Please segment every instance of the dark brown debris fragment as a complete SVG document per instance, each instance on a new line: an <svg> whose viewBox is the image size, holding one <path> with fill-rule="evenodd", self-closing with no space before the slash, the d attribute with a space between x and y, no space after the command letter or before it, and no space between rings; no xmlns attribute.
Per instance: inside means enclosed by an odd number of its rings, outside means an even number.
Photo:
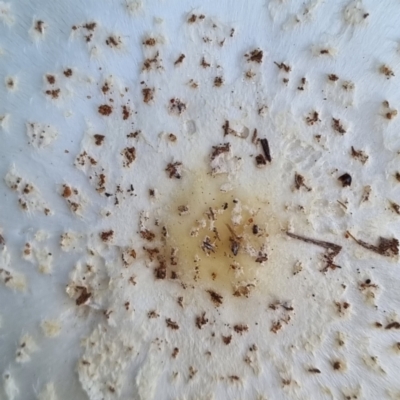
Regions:
<svg viewBox="0 0 400 400"><path fill-rule="evenodd" d="M174 63L175 66L181 64L185 58L186 57L185 54L182 53L176 60Z"/></svg>
<svg viewBox="0 0 400 400"><path fill-rule="evenodd" d="M169 318L165 319L167 327L173 330L177 330L179 329L179 325L174 321L173 321Z"/></svg>
<svg viewBox="0 0 400 400"><path fill-rule="evenodd" d="M180 162L176 162L172 163L169 163L166 168L165 170L170 178L182 179L181 178L181 171L182 163Z"/></svg>
<svg viewBox="0 0 400 400"><path fill-rule="evenodd" d="M338 80L340 78L335 74L329 74L328 77L329 80L334 82Z"/></svg>
<svg viewBox="0 0 400 400"><path fill-rule="evenodd" d="M68 68L64 70L63 73L66 76L64 77L68 77L68 78L72 76L73 74L73 72L71 68Z"/></svg>
<svg viewBox="0 0 400 400"><path fill-rule="evenodd" d="M179 348L175 347L173 350L172 354L171 355L173 359L174 357L174 360L177 356L179 352Z"/></svg>
<svg viewBox="0 0 400 400"><path fill-rule="evenodd" d="M340 361L334 361L333 363L332 361L332 366L334 370L338 370L342 369L342 363L341 365Z"/></svg>
<svg viewBox="0 0 400 400"><path fill-rule="evenodd" d="M140 231L140 234L142 238L148 241L153 241L155 237L155 234L151 231L147 229Z"/></svg>
<svg viewBox="0 0 400 400"><path fill-rule="evenodd" d="M325 272L330 269L342 268L334 263L334 258L339 254L342 249L342 246L337 245L333 243L319 240L298 235L287 231L286 234L290 237L304 242L313 244L321 247L326 249L326 253L324 257L327 263L325 268L320 271Z"/></svg>
<svg viewBox="0 0 400 400"><path fill-rule="evenodd" d="M169 104L169 111L174 114L177 115L181 115L186 109L187 108L185 103L183 103L180 99L176 98L171 98Z"/></svg>
<svg viewBox="0 0 400 400"><path fill-rule="evenodd" d="M214 291L212 290L208 290L207 292L210 296L212 301L217 307L221 305L222 305L223 301L223 296L222 296Z"/></svg>
<svg viewBox="0 0 400 400"><path fill-rule="evenodd" d="M320 122L319 115L320 114L316 111L312 111L306 118L306 123L311 126L312 126L317 123Z"/></svg>
<svg viewBox="0 0 400 400"><path fill-rule="evenodd" d="M237 333L241 334L245 332L248 332L249 329L247 325L241 324L235 324L233 327L234 331Z"/></svg>
<svg viewBox="0 0 400 400"><path fill-rule="evenodd" d="M136 151L135 147L127 147L122 150L121 154L124 158L124 166L127 167L128 167L135 161L136 157Z"/></svg>
<svg viewBox="0 0 400 400"><path fill-rule="evenodd" d="M341 183L342 187L346 187L351 186L352 180L352 178L350 174L346 173L337 178Z"/></svg>
<svg viewBox="0 0 400 400"><path fill-rule="evenodd" d="M59 98L60 92L61 92L60 89L53 89L51 90L47 90L45 91L46 95L50 96L52 99L56 99Z"/></svg>
<svg viewBox="0 0 400 400"><path fill-rule="evenodd" d="M53 85L54 83L55 85L56 80L54 75L47 74L46 77L46 79L48 83Z"/></svg>
<svg viewBox="0 0 400 400"><path fill-rule="evenodd" d="M95 144L98 146L102 145L105 138L105 136L100 134L95 134L94 136Z"/></svg>
<svg viewBox="0 0 400 400"><path fill-rule="evenodd" d="M158 318L159 316L159 314L154 310L152 310L148 312L147 315L149 319L151 319Z"/></svg>
<svg viewBox="0 0 400 400"><path fill-rule="evenodd" d="M385 75L386 78L389 79L392 77L396 76L395 75L393 71L390 67L386 65L382 65L379 69L379 72L384 75Z"/></svg>
<svg viewBox="0 0 400 400"><path fill-rule="evenodd" d="M400 205L392 201L390 203L391 210L395 212L396 214L400 215Z"/></svg>
<svg viewBox="0 0 400 400"><path fill-rule="evenodd" d="M213 160L218 156L223 153L228 153L230 150L230 144L228 141L227 143L221 144L217 146L213 146L212 148L213 150L210 157L211 159L212 160Z"/></svg>
<svg viewBox="0 0 400 400"><path fill-rule="evenodd" d="M110 35L105 41L106 44L110 47L117 47L121 44L121 40L120 37L115 37L117 36Z"/></svg>
<svg viewBox="0 0 400 400"><path fill-rule="evenodd" d="M114 231L112 230L107 230L109 231L104 231L100 233L100 237L103 242L108 242L113 239Z"/></svg>
<svg viewBox="0 0 400 400"><path fill-rule="evenodd" d="M255 158L256 165L259 167L261 167L267 165L267 162L265 158L262 154L258 154Z"/></svg>
<svg viewBox="0 0 400 400"><path fill-rule="evenodd" d="M112 107L110 105L104 104L105 105L101 105L98 107L98 111L101 115L105 116L109 116L112 112Z"/></svg>
<svg viewBox="0 0 400 400"><path fill-rule="evenodd" d="M89 31L94 31L97 25L97 23L95 22L91 22L84 24L82 27Z"/></svg>
<svg viewBox="0 0 400 400"><path fill-rule="evenodd" d="M400 172L396 172L395 175L396 180L399 182L400 182Z"/></svg>
<svg viewBox="0 0 400 400"><path fill-rule="evenodd" d="M263 59L263 52L260 48L252 50L250 53L245 54L245 58L246 57L248 62L252 62L261 63Z"/></svg>
<svg viewBox="0 0 400 400"><path fill-rule="evenodd" d="M308 191L311 191L311 188L305 184L305 180L304 176L301 175L296 172L295 175L294 182L295 180L295 189L299 190L302 186L303 187Z"/></svg>
<svg viewBox="0 0 400 400"><path fill-rule="evenodd" d="M215 76L214 82L214 86L216 87L220 87L222 86L224 81L222 76L217 76L216 78Z"/></svg>
<svg viewBox="0 0 400 400"><path fill-rule="evenodd" d="M154 275L156 279L166 279L167 273L166 263L163 261L161 261L159 265L154 271Z"/></svg>
<svg viewBox="0 0 400 400"><path fill-rule="evenodd" d="M227 345L229 345L230 344L232 339L232 335L226 336L222 335L222 339L224 344Z"/></svg>
<svg viewBox="0 0 400 400"><path fill-rule="evenodd" d="M264 153L265 159L269 162L273 161L271 156L269 144L267 139L265 138L261 139L260 138L260 142Z"/></svg>
<svg viewBox="0 0 400 400"><path fill-rule="evenodd" d="M296 89L303 91L304 91L305 86L307 82L306 78L304 76L302 79L301 77L300 86Z"/></svg>
<svg viewBox="0 0 400 400"><path fill-rule="evenodd" d="M350 237L357 243L364 248L372 251L381 255L390 257L395 256L399 254L399 240L396 238L390 238L392 239L380 237L379 236L378 245L372 245L364 241L360 240L356 238L348 231L345 233Z"/></svg>
<svg viewBox="0 0 400 400"><path fill-rule="evenodd" d="M40 20L39 20L35 22L35 26L34 29L41 34L45 33L44 32L44 21Z"/></svg>
<svg viewBox="0 0 400 400"><path fill-rule="evenodd" d="M198 329L202 329L202 327L208 323L208 319L205 317L205 313L204 311L201 315L196 317L196 325Z"/></svg>
<svg viewBox="0 0 400 400"><path fill-rule="evenodd" d="M387 330L394 329L400 329L400 323L395 321L396 322L392 322L385 326L386 331Z"/></svg>
<svg viewBox="0 0 400 400"><path fill-rule="evenodd" d="M309 367L308 372L313 373L321 373L321 371L317 368L310 368Z"/></svg>
<svg viewBox="0 0 400 400"><path fill-rule="evenodd" d="M143 102L147 104L154 99L154 95L155 89L153 88L143 88L142 90Z"/></svg>
<svg viewBox="0 0 400 400"><path fill-rule="evenodd" d="M282 62L280 63L274 62L274 63L279 69L285 71L283 72L289 73L291 71L291 67L288 65Z"/></svg>
<svg viewBox="0 0 400 400"><path fill-rule="evenodd" d="M142 42L143 45L148 46L155 46L156 44L156 39L154 38L148 38Z"/></svg>
<svg viewBox="0 0 400 400"><path fill-rule="evenodd" d="M207 68L210 67L210 63L207 62L203 56L200 63L200 64L203 68Z"/></svg>
<svg viewBox="0 0 400 400"><path fill-rule="evenodd" d="M361 150L356 150L352 145L351 147L351 154L353 158L357 159L363 164L364 164L368 161L369 157L365 152Z"/></svg>
<svg viewBox="0 0 400 400"><path fill-rule="evenodd" d="M85 286L77 286L76 289L80 290L80 294L78 298L77 298L75 302L77 306L79 306L86 303L90 298L92 295Z"/></svg>

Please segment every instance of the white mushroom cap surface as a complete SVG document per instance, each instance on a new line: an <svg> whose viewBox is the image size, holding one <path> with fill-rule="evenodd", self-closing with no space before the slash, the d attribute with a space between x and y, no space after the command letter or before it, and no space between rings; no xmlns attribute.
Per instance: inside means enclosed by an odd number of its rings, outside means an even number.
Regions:
<svg viewBox="0 0 400 400"><path fill-rule="evenodd" d="M141 0L71 1L0 1L0 312L0 399L17 400L98 399L400 399L400 280L399 257L400 220L400 60L399 1L292 1L288 0L218 1Z"/></svg>

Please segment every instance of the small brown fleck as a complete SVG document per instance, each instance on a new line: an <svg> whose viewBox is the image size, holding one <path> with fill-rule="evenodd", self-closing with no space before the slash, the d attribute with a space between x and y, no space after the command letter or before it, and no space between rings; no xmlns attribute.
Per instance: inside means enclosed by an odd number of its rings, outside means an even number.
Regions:
<svg viewBox="0 0 400 400"><path fill-rule="evenodd" d="M165 170L170 178L182 179L181 178L181 171L182 163L180 162L176 162L172 163L169 163L166 168Z"/></svg>
<svg viewBox="0 0 400 400"><path fill-rule="evenodd" d="M174 360L177 356L179 352L179 348L175 347L173 350L172 354L171 355L173 359L174 357Z"/></svg>
<svg viewBox="0 0 400 400"><path fill-rule="evenodd" d="M313 373L321 373L321 371L317 368L310 368L309 367L308 372Z"/></svg>
<svg viewBox="0 0 400 400"><path fill-rule="evenodd" d="M178 141L177 140L176 134L175 136L173 133L170 133L168 136L169 141L174 142Z"/></svg>
<svg viewBox="0 0 400 400"><path fill-rule="evenodd" d="M395 76L395 75L393 71L390 67L386 65L382 65L379 69L379 72L384 75L385 75L387 79L391 79L390 78Z"/></svg>
<svg viewBox="0 0 400 400"><path fill-rule="evenodd" d="M54 75L52 75L48 74L47 76L46 74L46 79L48 83L53 85L54 83L55 85L56 80Z"/></svg>
<svg viewBox="0 0 400 400"><path fill-rule="evenodd" d="M198 329L202 329L202 327L208 323L208 319L205 317L205 313L204 311L201 315L196 317L196 325Z"/></svg>
<svg viewBox="0 0 400 400"><path fill-rule="evenodd" d="M273 63L279 68L279 69L285 71L283 72L289 73L291 71L291 67L288 65L282 62L279 64L276 62Z"/></svg>
<svg viewBox="0 0 400 400"><path fill-rule="evenodd" d="M320 122L319 116L318 112L314 111L312 111L306 118L306 123L310 126L312 126L317 123Z"/></svg>
<svg viewBox="0 0 400 400"><path fill-rule="evenodd" d="M329 80L334 82L338 80L339 78L337 75L333 74L329 74L328 77Z"/></svg>
<svg viewBox="0 0 400 400"><path fill-rule="evenodd" d="M223 296L222 296L214 291L212 290L207 290L207 292L210 296L213 303L218 307L223 304Z"/></svg>
<svg viewBox="0 0 400 400"><path fill-rule="evenodd" d="M54 89L50 90L46 90L45 93L53 99L55 99L59 98L60 93L60 89Z"/></svg>
<svg viewBox="0 0 400 400"><path fill-rule="evenodd" d="M110 47L118 47L121 43L121 41L120 37L118 37L111 35L105 41L106 44Z"/></svg>
<svg viewBox="0 0 400 400"><path fill-rule="evenodd" d="M342 365L340 361L334 361L332 364L332 366L334 370L338 370L342 369Z"/></svg>
<svg viewBox="0 0 400 400"><path fill-rule="evenodd" d="M96 22L91 22L84 24L83 27L84 28L89 31L94 31L97 25Z"/></svg>
<svg viewBox="0 0 400 400"><path fill-rule="evenodd" d="M255 158L256 165L259 167L261 167L267 165L267 162L265 158L262 154L258 154Z"/></svg>
<svg viewBox="0 0 400 400"><path fill-rule="evenodd" d="M123 120L127 120L130 116L130 111L128 106L124 105L122 107L122 114Z"/></svg>
<svg viewBox="0 0 400 400"><path fill-rule="evenodd" d="M174 63L175 66L181 64L185 58L186 57L185 54L181 53L183 54L180 54L179 56Z"/></svg>
<svg viewBox="0 0 400 400"><path fill-rule="evenodd" d="M77 298L75 302L77 306L79 306L86 303L90 298L93 295L89 292L88 292L87 288L82 286L77 286L77 290L78 288L80 290L80 294L78 298Z"/></svg>
<svg viewBox="0 0 400 400"><path fill-rule="evenodd" d="M104 231L100 233L100 237L103 242L108 242L113 239L114 231L112 230L108 230L110 231Z"/></svg>
<svg viewBox="0 0 400 400"><path fill-rule="evenodd" d="M140 231L140 234L142 238L148 241L153 241L155 237L155 234L149 230L147 229Z"/></svg>
<svg viewBox="0 0 400 400"><path fill-rule="evenodd" d="M197 15L193 14L188 18L187 22L189 23L193 23L196 22L197 18Z"/></svg>
<svg viewBox="0 0 400 400"><path fill-rule="evenodd" d="M154 275L156 279L162 280L166 279L167 275L167 271L165 262L164 261L160 261L160 263L158 267L154 269Z"/></svg>
<svg viewBox="0 0 400 400"><path fill-rule="evenodd" d="M135 161L136 157L136 151L135 147L127 147L122 150L121 154L124 158L124 162L123 163L124 167L128 167Z"/></svg>
<svg viewBox="0 0 400 400"><path fill-rule="evenodd" d="M203 68L207 68L211 66L210 65L208 62L207 63L204 57L202 57L200 64Z"/></svg>
<svg viewBox="0 0 400 400"><path fill-rule="evenodd" d="M173 114L177 115L181 115L186 109L186 104L181 101L180 99L176 98L171 98L169 104L169 111Z"/></svg>
<svg viewBox="0 0 400 400"><path fill-rule="evenodd" d="M94 137L95 143L98 146L102 145L105 138L105 136L100 134L96 134L92 137Z"/></svg>
<svg viewBox="0 0 400 400"><path fill-rule="evenodd" d="M224 81L223 78L224 77L218 76L216 78L215 76L214 82L214 86L216 87L220 87L222 86Z"/></svg>
<svg viewBox="0 0 400 400"><path fill-rule="evenodd" d="M173 321L169 318L168 317L165 321L168 328L172 329L173 330L177 330L179 329L179 325L174 321Z"/></svg>
<svg viewBox="0 0 400 400"><path fill-rule="evenodd" d="M149 311L147 315L149 319L151 319L158 318L159 316L159 314L154 310L150 310L152 311Z"/></svg>
<svg viewBox="0 0 400 400"><path fill-rule="evenodd" d="M155 46L156 44L156 39L154 38L149 38L143 41L143 45L148 46Z"/></svg>
<svg viewBox="0 0 400 400"><path fill-rule="evenodd" d="M227 143L221 144L217 146L212 146L213 151L212 152L210 158L212 160L213 160L218 156L223 153L228 153L230 150L230 144L228 141Z"/></svg>
<svg viewBox="0 0 400 400"><path fill-rule="evenodd" d="M356 159L357 159L363 164L365 164L368 160L369 157L364 151L360 150L355 150L355 149L352 145L351 148L351 156Z"/></svg>
<svg viewBox="0 0 400 400"><path fill-rule="evenodd" d="M400 172L396 172L395 175L396 180L399 182L400 182Z"/></svg>
<svg viewBox="0 0 400 400"><path fill-rule="evenodd" d="M305 180L304 176L301 175L296 172L295 175L294 182L295 180L295 189L299 190L302 186L303 187L308 191L311 191L311 188L305 184Z"/></svg>
<svg viewBox="0 0 400 400"><path fill-rule="evenodd" d="M247 325L241 324L235 324L233 327L234 331L237 333L241 334L248 331L248 329L249 329Z"/></svg>
<svg viewBox="0 0 400 400"><path fill-rule="evenodd" d="M343 135L346 131L340 121L340 119L338 119L332 118L332 128L339 133Z"/></svg>
<svg viewBox="0 0 400 400"><path fill-rule="evenodd" d="M390 323L387 325L385 327L386 330L395 329L400 329L400 323L396 321L391 323Z"/></svg>
<svg viewBox="0 0 400 400"><path fill-rule="evenodd" d="M246 54L245 57L246 57L248 62L252 62L261 63L263 59L263 52L260 48L252 50L249 54Z"/></svg>
<svg viewBox="0 0 400 400"><path fill-rule="evenodd" d="M101 105L98 107L98 111L101 115L105 116L109 116L112 112L112 107L110 105L104 104L105 105Z"/></svg>
<svg viewBox="0 0 400 400"><path fill-rule="evenodd" d="M39 20L35 22L35 26L34 29L41 34L45 33L44 32L44 21L40 20Z"/></svg>
<svg viewBox="0 0 400 400"><path fill-rule="evenodd" d="M154 99L155 88L143 88L142 91L143 98L143 102L147 104Z"/></svg>
<svg viewBox="0 0 400 400"><path fill-rule="evenodd" d="M63 73L66 76L64 77L68 77L68 78L72 76L73 74L73 72L71 68L68 68L64 70Z"/></svg>
<svg viewBox="0 0 400 400"><path fill-rule="evenodd" d="M70 187L67 185L63 185L63 188L62 197L67 198L71 196L72 195L72 191Z"/></svg>
<svg viewBox="0 0 400 400"><path fill-rule="evenodd" d="M232 335L226 336L222 335L222 339L224 344L227 345L229 345L230 344L232 339Z"/></svg>

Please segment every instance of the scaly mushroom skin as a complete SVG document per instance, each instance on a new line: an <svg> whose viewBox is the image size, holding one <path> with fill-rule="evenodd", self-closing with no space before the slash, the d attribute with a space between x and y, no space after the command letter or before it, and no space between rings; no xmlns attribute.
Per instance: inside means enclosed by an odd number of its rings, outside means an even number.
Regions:
<svg viewBox="0 0 400 400"><path fill-rule="evenodd" d="M399 240L400 236L399 93L399 1L317 0L298 1L264 0L220 2L194 0L190 5L179 0L67 1L37 0L34 9L23 1L4 0L0 2L0 300L0 397L8 400L107 399L331 399L398 399L400 395L399 369L400 353Z"/></svg>

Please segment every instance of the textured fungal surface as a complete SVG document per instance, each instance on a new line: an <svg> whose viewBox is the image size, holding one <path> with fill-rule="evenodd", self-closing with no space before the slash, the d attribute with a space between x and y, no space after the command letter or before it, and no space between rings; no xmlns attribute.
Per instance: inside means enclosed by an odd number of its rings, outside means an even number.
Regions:
<svg viewBox="0 0 400 400"><path fill-rule="evenodd" d="M400 121L398 1L309 1L285 0L223 1L135 0L113 1L35 1L0 1L0 348L1 400L111 399L398 399L400 394L400 278L399 255L400 225Z"/></svg>

